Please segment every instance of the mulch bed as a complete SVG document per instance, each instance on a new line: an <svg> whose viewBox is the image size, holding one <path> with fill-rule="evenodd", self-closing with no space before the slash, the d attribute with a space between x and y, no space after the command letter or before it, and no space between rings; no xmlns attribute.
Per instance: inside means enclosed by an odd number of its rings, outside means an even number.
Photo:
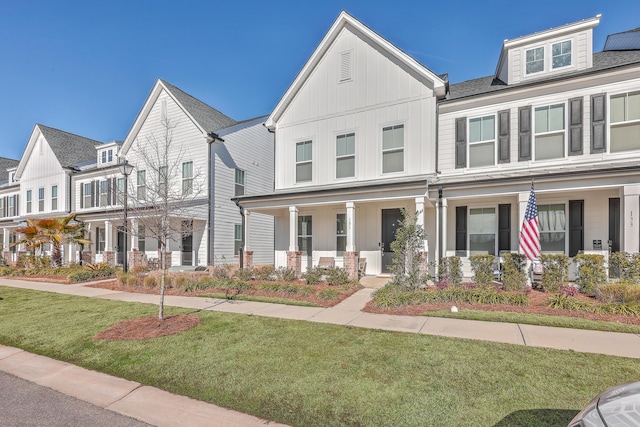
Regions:
<svg viewBox="0 0 640 427"><path fill-rule="evenodd" d="M113 341L126 340L138 340L161 337L178 333L187 330L196 326L200 323L200 317L194 314L185 314L179 315L165 316L164 320L159 320L157 316L133 319L118 323L95 335L94 338L101 340Z"/></svg>
<svg viewBox="0 0 640 427"><path fill-rule="evenodd" d="M611 314L605 314L589 313L578 311L551 308L547 306L547 300L552 295L536 290L532 290L529 295L529 305L524 306L501 304L490 305L486 304L452 303L430 303L392 308L380 308L373 306L371 301L366 305L363 311L371 313L416 316L420 316L427 312L433 312L441 310L448 310L454 305L460 310L476 310L502 312L537 314L587 319L591 320L612 322L624 324L640 325L640 317ZM593 299L581 294L575 298L593 302Z"/></svg>

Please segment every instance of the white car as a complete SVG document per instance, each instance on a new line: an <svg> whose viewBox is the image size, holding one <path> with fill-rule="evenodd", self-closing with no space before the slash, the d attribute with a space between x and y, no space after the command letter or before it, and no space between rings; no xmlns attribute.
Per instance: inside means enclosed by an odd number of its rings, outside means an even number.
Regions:
<svg viewBox="0 0 640 427"><path fill-rule="evenodd" d="M640 426L640 381L620 385L612 387L604 391L595 397L581 412L577 414L569 424L569 427L635 427Z"/></svg>

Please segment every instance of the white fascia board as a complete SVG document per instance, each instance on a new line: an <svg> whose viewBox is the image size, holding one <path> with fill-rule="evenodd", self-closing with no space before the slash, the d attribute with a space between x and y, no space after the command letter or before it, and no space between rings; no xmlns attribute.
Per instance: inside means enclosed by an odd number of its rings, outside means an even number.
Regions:
<svg viewBox="0 0 640 427"><path fill-rule="evenodd" d="M375 43L382 49L406 64L418 74L434 82L434 91L439 96L444 96L445 92L445 82L432 72L420 64L414 59L360 22L343 10L319 44L287 90L265 122L265 126L270 130L274 130L276 122L300 89L315 67L337 37L342 29L349 25Z"/></svg>

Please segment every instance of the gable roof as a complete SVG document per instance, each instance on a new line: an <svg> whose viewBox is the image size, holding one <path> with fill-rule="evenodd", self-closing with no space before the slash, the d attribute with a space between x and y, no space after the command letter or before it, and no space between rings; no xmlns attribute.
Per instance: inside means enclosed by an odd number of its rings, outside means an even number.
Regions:
<svg viewBox="0 0 640 427"><path fill-rule="evenodd" d="M122 153L126 154L132 145L135 138L148 116L162 91L166 91L196 126L205 135L236 124L236 121L210 106L190 95L173 85L159 78L155 84L126 137L122 145Z"/></svg>
<svg viewBox="0 0 640 427"><path fill-rule="evenodd" d="M16 167L18 166L19 162L18 160L11 159L3 157L0 157L0 182L8 181L9 176L7 170L7 169Z"/></svg>
<svg viewBox="0 0 640 427"><path fill-rule="evenodd" d="M15 176L20 177L37 140L40 132L47 142L57 159L62 168L73 167L80 163L88 161L96 158L96 147L102 145L102 142L91 139L40 124L36 124L19 164Z"/></svg>
<svg viewBox="0 0 640 427"><path fill-rule="evenodd" d="M305 64L276 106L265 123L268 129L273 130L277 121L302 87L322 58L339 35L343 28L350 27L364 36L373 44L412 70L419 76L433 82L435 91L438 96L444 96L446 90L444 81L438 76L401 50L364 25L345 11L341 11L338 17Z"/></svg>

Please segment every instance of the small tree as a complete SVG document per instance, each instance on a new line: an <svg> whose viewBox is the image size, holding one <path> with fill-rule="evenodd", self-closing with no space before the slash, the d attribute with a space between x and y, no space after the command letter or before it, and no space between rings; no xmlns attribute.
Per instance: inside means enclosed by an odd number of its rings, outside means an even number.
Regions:
<svg viewBox="0 0 640 427"><path fill-rule="evenodd" d="M390 245L393 252L393 263L390 271L395 275L394 281L408 289L412 290L417 288L428 280L428 275L425 256L424 242L426 238L426 234L422 225L417 224L417 218L418 212L414 215L410 214L406 209L402 209L402 219L396 231L395 239Z"/></svg>
<svg viewBox="0 0 640 427"><path fill-rule="evenodd" d="M177 241L185 235L193 232L193 225L185 228L182 221L175 219L193 218L194 202L203 192L203 185L201 181L199 171L193 169L193 162L190 166L192 170L187 171L190 178L185 180L184 147L174 141L173 134L177 124L173 122L165 115L161 119L161 135L152 133L145 138L138 139L132 148L135 159L133 163L138 171L145 170L144 192L130 191L134 188L130 179L127 191L136 197L128 197L129 215L137 220L138 224L144 227L144 236L156 239L159 245L161 274L160 285L159 320L164 320L164 295L167 281L168 263L168 246L170 241Z"/></svg>
<svg viewBox="0 0 640 427"><path fill-rule="evenodd" d="M75 220L75 214L71 213L65 217L32 219L26 218L27 225L16 230L22 237L20 240L12 244L12 246L23 244L30 250L35 250L41 248L45 245L50 244L52 248L51 262L54 267L59 267L62 263L62 255L61 251L62 245L67 243L88 244L91 242L83 237L85 230L83 224Z"/></svg>

